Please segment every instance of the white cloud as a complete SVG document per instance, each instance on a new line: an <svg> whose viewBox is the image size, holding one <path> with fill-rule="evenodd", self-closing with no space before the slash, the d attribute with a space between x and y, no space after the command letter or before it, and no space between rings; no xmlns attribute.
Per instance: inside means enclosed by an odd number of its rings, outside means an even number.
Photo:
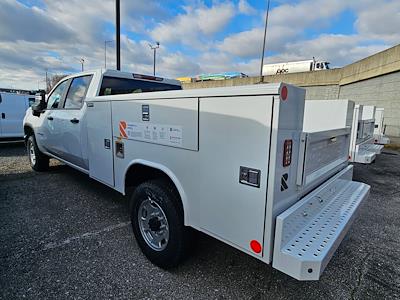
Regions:
<svg viewBox="0 0 400 300"><path fill-rule="evenodd" d="M256 10L245 0L234 1L217 0L208 5L202 0L188 0L181 14L174 15L165 2L153 0L133 0L121 2L121 23L124 34L121 38L121 60L123 70L142 73L152 73L153 56L148 43L158 40L162 43L157 53L157 74L170 77L192 75L208 72L239 71L252 75L258 74L263 34L264 13ZM111 0L72 0L68 1L52 0L43 0L43 8L30 7L13 0L0 0L0 86L12 86L22 88L37 88L38 83L44 86L44 76L46 68L51 73L69 73L80 69L79 57L85 57L85 69L104 67L104 40L114 39L115 2ZM266 62L312 58L327 59L335 65L347 64L391 46L400 41L400 1L384 0L378 4L373 0L361 0L355 1L299 0L290 4L285 1L277 2L271 11L267 36L267 51L275 53L266 57ZM323 34L324 28L328 28L333 19L346 9L355 13L354 34ZM115 67L115 42L107 45L107 67ZM239 15L250 22L229 28L230 34L223 34L226 27ZM311 37L304 33L310 29L316 33ZM241 32L235 31L237 27L247 28ZM131 36L140 36L141 40L135 41Z"/></svg>
<svg viewBox="0 0 400 300"><path fill-rule="evenodd" d="M238 7L240 13L248 15L253 15L257 13L257 10L250 5L246 0L239 0Z"/></svg>
<svg viewBox="0 0 400 300"><path fill-rule="evenodd" d="M231 3L228 2L217 4L209 8L203 5L194 8L189 6L184 7L185 13L177 16L173 19L167 22L161 23L150 32L150 36L155 40L165 43L169 43L178 42L185 45L189 45L193 47L202 48L204 47L204 36L209 37L218 32L223 30L225 25L230 21L235 14L235 6Z"/></svg>
<svg viewBox="0 0 400 300"><path fill-rule="evenodd" d="M38 42L47 41L54 41L71 40L72 36L72 32L62 24L59 23L54 19L50 17L42 10L36 7L29 8L18 2L7 0L3 0L0 4L0 40L6 40L11 41L18 40L22 40Z"/></svg>
<svg viewBox="0 0 400 300"><path fill-rule="evenodd" d="M398 43L400 40L400 1L396 0L394 1L386 2L384 6L382 2L378 4L375 2L369 6L363 6L359 7L358 17L355 25L360 35L361 35L365 38L373 39L377 39L392 43Z"/></svg>

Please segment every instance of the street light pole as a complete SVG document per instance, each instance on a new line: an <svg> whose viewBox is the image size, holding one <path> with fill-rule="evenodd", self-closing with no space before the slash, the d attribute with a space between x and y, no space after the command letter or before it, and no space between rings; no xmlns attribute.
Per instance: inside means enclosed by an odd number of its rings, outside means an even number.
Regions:
<svg viewBox="0 0 400 300"><path fill-rule="evenodd" d="M263 43L261 59L260 72L260 80L262 80L263 72L263 65L265 52L266 36L267 32L268 18L269 14L270 0L267 0L267 7L265 23L264 34Z"/></svg>
<svg viewBox="0 0 400 300"><path fill-rule="evenodd" d="M158 42L156 42L156 46L151 46L153 45L149 44L150 49L154 50L153 51L153 76L155 76L156 60L156 51L159 47L160 43Z"/></svg>
<svg viewBox="0 0 400 300"><path fill-rule="evenodd" d="M45 80L45 88L47 94L48 91L48 70L46 67Z"/></svg>
<svg viewBox="0 0 400 300"><path fill-rule="evenodd" d="M80 58L80 60L79 60L81 64L81 70L83 73L84 69L84 62L85 62L84 58Z"/></svg>
<svg viewBox="0 0 400 300"><path fill-rule="evenodd" d="M120 0L116 0L116 69L119 70L121 69L120 62Z"/></svg>
<svg viewBox="0 0 400 300"><path fill-rule="evenodd" d="M110 43L114 41L112 40L105 40L104 43L104 60L105 58L104 66L106 70L107 66L107 62L106 64L107 58L107 53L106 51L107 43Z"/></svg>

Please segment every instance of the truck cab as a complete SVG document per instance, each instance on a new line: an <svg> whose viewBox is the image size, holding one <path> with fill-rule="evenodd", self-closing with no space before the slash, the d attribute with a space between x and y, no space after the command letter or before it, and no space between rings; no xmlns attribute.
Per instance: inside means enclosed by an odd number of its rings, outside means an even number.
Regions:
<svg viewBox="0 0 400 300"><path fill-rule="evenodd" d="M87 108L86 99L98 96L105 96L123 94L138 93L181 89L180 81L167 79L159 77L135 74L113 70L95 70L75 74L62 79L50 92L46 98L42 100L41 107L37 107L36 112L31 109L27 110L24 120L24 127L25 139L34 134L36 144L41 153L54 157L86 173L88 172L87 118L86 114Z"/></svg>

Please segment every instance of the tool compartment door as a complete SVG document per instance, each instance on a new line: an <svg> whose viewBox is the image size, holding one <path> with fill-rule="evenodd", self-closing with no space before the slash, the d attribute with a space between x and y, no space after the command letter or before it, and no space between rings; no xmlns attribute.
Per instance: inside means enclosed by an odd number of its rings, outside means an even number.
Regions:
<svg viewBox="0 0 400 300"><path fill-rule="evenodd" d="M111 104L108 100L107 102L91 102L87 103L87 122L88 144L89 173L90 177L100 181L109 186L114 186L113 157L112 129L111 110Z"/></svg>
<svg viewBox="0 0 400 300"><path fill-rule="evenodd" d="M298 165L297 185L301 186L305 189L324 181L330 176L337 172L340 167L348 161L348 152L350 141L351 128L344 128L342 129L330 130L326 131L307 133L303 133L302 136L300 148L300 162Z"/></svg>
<svg viewBox="0 0 400 300"><path fill-rule="evenodd" d="M262 96L240 97L200 98L200 110L199 151L201 163L197 171L199 175L199 192L201 192L201 203L200 216L203 230L253 255L262 256L262 252L255 254L250 247L250 241L255 240L262 244L263 239L269 152L270 148L270 135L271 129L273 96ZM259 187L240 182L241 167L251 168L257 170L259 177Z"/></svg>

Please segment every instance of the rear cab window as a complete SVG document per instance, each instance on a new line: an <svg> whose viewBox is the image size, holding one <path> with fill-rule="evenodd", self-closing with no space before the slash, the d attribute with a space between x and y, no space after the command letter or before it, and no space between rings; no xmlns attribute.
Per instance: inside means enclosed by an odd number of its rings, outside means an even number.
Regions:
<svg viewBox="0 0 400 300"><path fill-rule="evenodd" d="M126 94L136 93L153 92L171 90L180 90L182 89L180 85L168 84L155 81L149 81L134 79L114 77L108 76L104 76L102 82L99 94L99 96Z"/></svg>

